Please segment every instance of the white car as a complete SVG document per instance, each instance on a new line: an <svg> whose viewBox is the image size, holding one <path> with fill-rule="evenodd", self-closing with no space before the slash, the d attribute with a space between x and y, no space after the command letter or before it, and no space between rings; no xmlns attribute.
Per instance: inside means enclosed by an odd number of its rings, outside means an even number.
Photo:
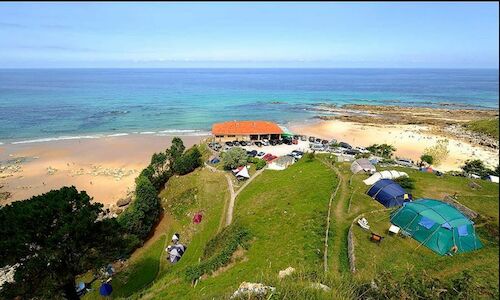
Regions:
<svg viewBox="0 0 500 300"><path fill-rule="evenodd" d="M269 141L266 139L264 139L261 141L263 146L269 146Z"/></svg>
<svg viewBox="0 0 500 300"><path fill-rule="evenodd" d="M355 149L359 151L361 153L369 153L371 152L366 149L367 148L361 147L355 147Z"/></svg>

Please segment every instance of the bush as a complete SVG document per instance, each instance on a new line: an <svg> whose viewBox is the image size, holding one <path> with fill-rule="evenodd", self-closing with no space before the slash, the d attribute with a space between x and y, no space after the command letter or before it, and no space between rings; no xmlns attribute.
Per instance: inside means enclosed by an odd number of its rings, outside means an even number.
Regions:
<svg viewBox="0 0 500 300"><path fill-rule="evenodd" d="M481 160L476 159L474 160L467 160L463 166L461 166L461 168L465 174L475 174L480 176L481 177L485 177L491 173L494 172L485 166Z"/></svg>
<svg viewBox="0 0 500 300"><path fill-rule="evenodd" d="M146 176L141 175L136 178L136 199L128 209L120 216L119 221L126 229L128 233L133 234L142 239L146 238L159 216L161 211L161 207L156 189Z"/></svg>
<svg viewBox="0 0 500 300"><path fill-rule="evenodd" d="M426 148L424 151L424 155L432 157L433 164L437 166L441 164L448 156L449 152L448 146L450 142L446 139L442 139L444 140L438 140L434 146Z"/></svg>
<svg viewBox="0 0 500 300"><path fill-rule="evenodd" d="M225 169L234 169L241 166L246 165L248 158L248 157L245 150L241 148L237 147L234 147L227 151L228 152L223 153L222 160L223 165Z"/></svg>
<svg viewBox="0 0 500 300"><path fill-rule="evenodd" d="M306 161L309 162L313 161L315 158L315 153L313 152L307 152L306 155Z"/></svg>
<svg viewBox="0 0 500 300"><path fill-rule="evenodd" d="M174 171L176 174L183 175L187 174L193 171L200 166L202 162L201 159L201 153L197 146L193 146L193 147L189 149L181 156L175 160L174 165Z"/></svg>
<svg viewBox="0 0 500 300"><path fill-rule="evenodd" d="M256 170L259 170L265 167L266 165L266 161L262 159L254 157L253 158L249 158L248 161L249 162L254 164L256 168Z"/></svg>
<svg viewBox="0 0 500 300"><path fill-rule="evenodd" d="M424 162L428 164L428 165L432 165L434 160L432 156L428 154L423 154L420 158L422 162Z"/></svg>
<svg viewBox="0 0 500 300"><path fill-rule="evenodd" d="M378 156L389 159L392 157L393 152L397 151L395 150L397 149L393 146L388 144L374 144L365 148L371 153Z"/></svg>
<svg viewBox="0 0 500 300"><path fill-rule="evenodd" d="M203 257L203 261L197 265L188 267L185 272L185 279L192 282L205 274L210 274L220 268L227 265L230 261L233 254L239 246L246 248L248 247L247 243L250 238L250 234L248 230L237 223L233 223L233 224L225 228L205 245Z"/></svg>

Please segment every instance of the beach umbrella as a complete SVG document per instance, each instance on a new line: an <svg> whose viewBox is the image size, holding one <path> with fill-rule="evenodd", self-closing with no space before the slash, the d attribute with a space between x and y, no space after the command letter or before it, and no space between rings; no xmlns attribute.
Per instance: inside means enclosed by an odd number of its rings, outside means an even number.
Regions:
<svg viewBox="0 0 500 300"><path fill-rule="evenodd" d="M112 292L112 286L108 283L103 283L100 287L99 291L101 296L109 296Z"/></svg>

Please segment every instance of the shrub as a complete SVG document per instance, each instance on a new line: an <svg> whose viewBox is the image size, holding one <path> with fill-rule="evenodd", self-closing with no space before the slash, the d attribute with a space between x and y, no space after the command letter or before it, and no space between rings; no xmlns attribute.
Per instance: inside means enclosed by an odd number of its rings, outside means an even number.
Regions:
<svg viewBox="0 0 500 300"><path fill-rule="evenodd" d="M315 153L313 152L310 152L306 153L306 161L309 162L313 161L315 158Z"/></svg>
<svg viewBox="0 0 500 300"><path fill-rule="evenodd" d="M265 167L266 165L266 161L262 159L254 157L253 158L249 158L248 161L249 162L254 164L256 168L256 170L259 170Z"/></svg>
<svg viewBox="0 0 500 300"><path fill-rule="evenodd" d="M485 177L491 173L492 171L485 166L481 160L476 159L474 160L467 160L463 166L461 166L461 169L467 174L474 174L478 175L482 177Z"/></svg>
<svg viewBox="0 0 500 300"><path fill-rule="evenodd" d="M185 272L185 278L189 281L194 281L205 274L210 274L220 268L227 265L230 261L233 254L239 246L246 248L248 247L247 243L250 238L250 234L248 230L237 223L233 223L233 224L225 228L206 244L204 251L202 262L197 265L191 266L188 267Z"/></svg>
<svg viewBox="0 0 500 300"><path fill-rule="evenodd" d="M383 157L388 159L392 157L392 155L396 150L397 149L393 146L388 144L374 144L366 148L371 153L375 155Z"/></svg>
<svg viewBox="0 0 500 300"><path fill-rule="evenodd" d="M437 166L441 164L448 156L449 152L448 146L450 142L446 139L442 139L444 140L438 140L434 146L426 148L424 151L424 155L432 157L433 164Z"/></svg>
<svg viewBox="0 0 500 300"><path fill-rule="evenodd" d="M174 172L180 175L184 175L193 171L202 164L201 157L201 153L197 146L193 146L193 147L189 149L183 154L175 160L174 165Z"/></svg>
<svg viewBox="0 0 500 300"><path fill-rule="evenodd" d="M430 165L432 165L434 160L434 159L431 155L427 154L423 154L420 158L422 162L424 162Z"/></svg>
<svg viewBox="0 0 500 300"><path fill-rule="evenodd" d="M223 165L225 169L234 169L241 166L246 164L247 162L248 157L245 150L241 148L237 147L234 147L227 151L228 152L223 153L222 160Z"/></svg>
<svg viewBox="0 0 500 300"><path fill-rule="evenodd" d="M128 209L120 216L119 221L126 229L127 232L135 235L142 239L146 238L156 221L161 211L161 207L156 189L146 176L141 175L136 178L136 199Z"/></svg>

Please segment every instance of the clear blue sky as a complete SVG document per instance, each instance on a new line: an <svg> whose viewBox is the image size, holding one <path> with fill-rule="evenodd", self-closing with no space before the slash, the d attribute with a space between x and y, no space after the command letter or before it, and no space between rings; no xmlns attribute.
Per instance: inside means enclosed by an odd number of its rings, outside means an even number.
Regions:
<svg viewBox="0 0 500 300"><path fill-rule="evenodd" d="M498 68L499 42L499 3L255 3L10 3L2 2L0 6L0 67L254 67L423 67L446 68Z"/></svg>

